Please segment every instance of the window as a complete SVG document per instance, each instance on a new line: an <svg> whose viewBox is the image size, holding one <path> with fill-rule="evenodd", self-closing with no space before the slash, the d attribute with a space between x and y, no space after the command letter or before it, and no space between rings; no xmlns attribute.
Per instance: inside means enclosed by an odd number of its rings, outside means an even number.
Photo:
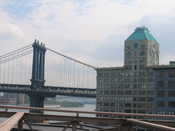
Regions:
<svg viewBox="0 0 175 131"><path fill-rule="evenodd" d="M143 110L139 110L138 113L145 113L147 111Z"/></svg>
<svg viewBox="0 0 175 131"><path fill-rule="evenodd" d="M140 56L144 56L145 54L143 50L141 53L140 51Z"/></svg>
<svg viewBox="0 0 175 131"><path fill-rule="evenodd" d="M131 52L129 50L127 53L128 56L131 56Z"/></svg>
<svg viewBox="0 0 175 131"><path fill-rule="evenodd" d="M131 103L127 103L126 102L125 107L131 107Z"/></svg>
<svg viewBox="0 0 175 131"><path fill-rule="evenodd" d="M109 106L109 103L105 102L104 101L104 106Z"/></svg>
<svg viewBox="0 0 175 131"><path fill-rule="evenodd" d="M103 77L103 73L97 72L98 74L98 76Z"/></svg>
<svg viewBox="0 0 175 131"><path fill-rule="evenodd" d="M131 95L133 93L129 90L127 91L125 91L125 95Z"/></svg>
<svg viewBox="0 0 175 131"><path fill-rule="evenodd" d="M165 73L163 71L159 71L157 75L157 77L161 78L165 76Z"/></svg>
<svg viewBox="0 0 175 131"><path fill-rule="evenodd" d="M147 97L147 101L153 101L153 98L151 97Z"/></svg>
<svg viewBox="0 0 175 131"><path fill-rule="evenodd" d="M169 102L168 103L169 108L170 107L174 107L175 109L175 102L173 101Z"/></svg>
<svg viewBox="0 0 175 131"><path fill-rule="evenodd" d="M109 95L109 91L107 90L105 90L104 93L104 95Z"/></svg>
<svg viewBox="0 0 175 131"><path fill-rule="evenodd" d="M140 65L140 69L144 69L144 65ZM141 74L142 74L142 73L141 72Z"/></svg>
<svg viewBox="0 0 175 131"><path fill-rule="evenodd" d="M139 91L139 95L146 95L146 91Z"/></svg>
<svg viewBox="0 0 175 131"><path fill-rule="evenodd" d="M158 91L157 96L160 97L164 97L165 96L165 92L163 91Z"/></svg>
<svg viewBox="0 0 175 131"><path fill-rule="evenodd" d="M168 81L168 87L171 88L175 88L175 81Z"/></svg>
<svg viewBox="0 0 175 131"><path fill-rule="evenodd" d="M125 110L126 113L131 113L131 110Z"/></svg>
<svg viewBox="0 0 175 131"><path fill-rule="evenodd" d="M169 77L175 77L175 71L169 71L168 74Z"/></svg>
<svg viewBox="0 0 175 131"><path fill-rule="evenodd" d="M145 46L143 43L141 46L142 49L146 47Z"/></svg>
<svg viewBox="0 0 175 131"><path fill-rule="evenodd" d="M175 97L175 91L168 91L168 97Z"/></svg>
<svg viewBox="0 0 175 131"><path fill-rule="evenodd" d="M161 101L160 100L157 104L158 107L164 107L165 106L165 102Z"/></svg>
<svg viewBox="0 0 175 131"><path fill-rule="evenodd" d="M111 91L110 95L116 95L116 91L112 90Z"/></svg>
<svg viewBox="0 0 175 131"><path fill-rule="evenodd" d="M146 100L146 97L139 97L138 96L137 101L140 101L141 102Z"/></svg>
<svg viewBox="0 0 175 131"><path fill-rule="evenodd" d="M138 48L138 43L134 43L134 47L135 49Z"/></svg>
<svg viewBox="0 0 175 131"><path fill-rule="evenodd" d="M157 83L157 87L159 87L163 88L164 86L164 81L158 81Z"/></svg>
<svg viewBox="0 0 175 131"><path fill-rule="evenodd" d="M119 90L118 93L118 95L123 95L123 91Z"/></svg>

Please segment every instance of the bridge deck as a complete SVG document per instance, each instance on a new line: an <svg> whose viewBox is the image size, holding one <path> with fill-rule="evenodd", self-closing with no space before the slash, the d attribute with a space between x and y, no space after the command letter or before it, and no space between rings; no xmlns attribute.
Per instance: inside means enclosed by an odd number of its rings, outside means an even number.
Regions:
<svg viewBox="0 0 175 131"><path fill-rule="evenodd" d="M34 89L30 88L30 85L14 84L4 84L0 83L0 92L17 93L34 94L34 93L46 96L48 96L52 97L56 95L65 95L69 96L86 97L90 97L95 98L96 96L96 89L86 88L69 87L65 87L49 86L45 86L41 88Z"/></svg>

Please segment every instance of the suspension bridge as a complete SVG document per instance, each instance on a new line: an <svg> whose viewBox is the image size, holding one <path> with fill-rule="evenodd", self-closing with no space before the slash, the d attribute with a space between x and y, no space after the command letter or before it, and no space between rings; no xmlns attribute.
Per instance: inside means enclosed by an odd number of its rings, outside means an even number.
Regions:
<svg viewBox="0 0 175 131"><path fill-rule="evenodd" d="M35 39L34 43L12 51L0 56L0 92L17 93L23 93L28 95L30 99L30 107L44 107L44 99L47 97L54 97L57 95L62 95L82 97L96 97L96 67L63 54L47 47L42 43ZM37 112L35 109L33 112Z"/></svg>
<svg viewBox="0 0 175 131"><path fill-rule="evenodd" d="M4 108L6 111L0 111L0 117L11 117L0 124L0 130L9 131L23 130L27 130L25 126L29 126L29 130L33 130L33 127L43 127L41 128L48 127L60 128L64 131L69 128L74 131L79 130L90 131L88 130L111 131L117 131L115 130L123 131L143 129L160 130L171 131L175 131L174 124L175 115L144 114L124 113L100 112L73 111L69 110L54 109L44 108L44 99L47 97L54 97L57 95L63 95L81 97L96 97L96 67L63 54L57 51L51 49L47 47L42 43L37 40L35 40L33 44L23 47L0 56L0 92L15 93L23 93L28 95L30 99L30 107L0 106L0 108ZM68 115L53 115L43 114L44 111L71 113ZM9 112L8 109L26 110L30 110L30 113L18 112ZM31 121L56 121L56 123L34 123ZM80 114L89 114L94 116L90 117L80 116ZM110 118L96 117L99 116L107 116L105 115L112 117Z"/></svg>

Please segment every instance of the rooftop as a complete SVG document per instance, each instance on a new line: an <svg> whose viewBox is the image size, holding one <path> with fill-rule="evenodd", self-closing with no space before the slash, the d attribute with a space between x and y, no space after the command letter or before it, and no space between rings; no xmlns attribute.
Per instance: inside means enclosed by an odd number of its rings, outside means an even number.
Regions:
<svg viewBox="0 0 175 131"><path fill-rule="evenodd" d="M156 41L156 40L153 36L148 29L149 28L147 28L143 26L144 27L137 27L133 33L126 39L129 40L151 40Z"/></svg>

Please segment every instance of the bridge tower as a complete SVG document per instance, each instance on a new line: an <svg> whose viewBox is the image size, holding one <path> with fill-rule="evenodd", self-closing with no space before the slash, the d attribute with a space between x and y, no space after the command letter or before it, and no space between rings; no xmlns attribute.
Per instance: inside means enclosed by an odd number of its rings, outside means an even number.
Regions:
<svg viewBox="0 0 175 131"><path fill-rule="evenodd" d="M45 80L44 79L45 62L45 55L46 49L45 45L41 43L40 45L39 41L35 40L33 44L33 59L32 72L31 85L31 89L34 90L38 90L44 87ZM44 107L44 100L46 96L43 94L35 92L35 93L33 92L29 94L30 102L30 106L33 107L42 107L40 108ZM37 110L31 110L30 112L38 113L42 113L41 111Z"/></svg>

